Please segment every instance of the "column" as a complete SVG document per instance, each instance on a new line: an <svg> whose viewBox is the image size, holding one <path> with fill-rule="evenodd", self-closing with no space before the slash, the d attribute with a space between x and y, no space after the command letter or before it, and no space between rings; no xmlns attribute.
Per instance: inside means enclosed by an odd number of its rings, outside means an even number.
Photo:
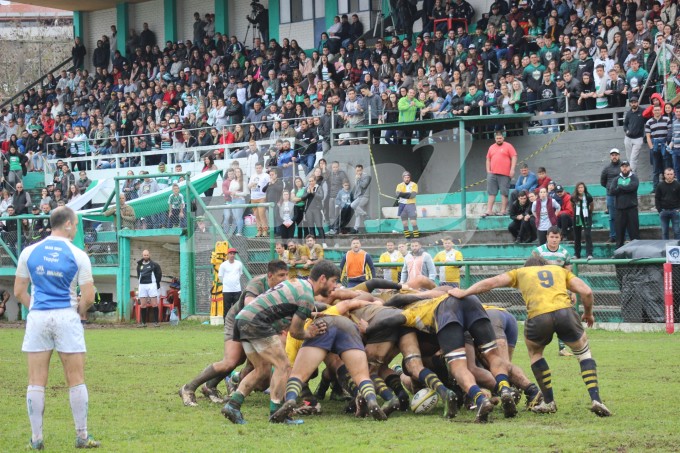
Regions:
<svg viewBox="0 0 680 453"><path fill-rule="evenodd" d="M224 35L228 35L229 31L229 25L228 21L229 13L229 0L215 0L215 4L214 8L215 14L215 32L218 32Z"/></svg>
<svg viewBox="0 0 680 453"><path fill-rule="evenodd" d="M117 36L117 47L120 52L122 56L126 56L126 40L128 36L129 32L128 7L128 3L120 3L116 5L116 17L117 15L116 26L118 31Z"/></svg>
<svg viewBox="0 0 680 453"><path fill-rule="evenodd" d="M176 0L163 0L164 28L165 40L174 42L178 39L177 36L177 15Z"/></svg>

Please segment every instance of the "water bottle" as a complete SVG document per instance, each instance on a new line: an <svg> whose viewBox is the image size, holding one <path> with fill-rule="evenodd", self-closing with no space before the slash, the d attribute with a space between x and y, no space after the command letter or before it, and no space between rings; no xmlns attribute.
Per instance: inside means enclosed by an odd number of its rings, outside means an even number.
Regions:
<svg viewBox="0 0 680 453"><path fill-rule="evenodd" d="M426 218L427 216L427 209L423 207L421 210L421 216L422 218Z"/></svg>
<svg viewBox="0 0 680 453"><path fill-rule="evenodd" d="M175 308L173 308L170 314L169 320L169 324L172 326L177 326L179 322L179 318L177 314L177 309Z"/></svg>

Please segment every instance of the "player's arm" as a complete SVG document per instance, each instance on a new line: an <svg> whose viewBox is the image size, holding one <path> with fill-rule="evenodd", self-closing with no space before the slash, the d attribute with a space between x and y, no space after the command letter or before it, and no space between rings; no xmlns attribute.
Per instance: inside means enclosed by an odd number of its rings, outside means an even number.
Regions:
<svg viewBox="0 0 680 453"><path fill-rule="evenodd" d="M28 288L30 283L30 278L16 276L15 279L14 290L14 294L17 300L24 306L29 310L30 304L30 296L28 292Z"/></svg>
<svg viewBox="0 0 680 453"><path fill-rule="evenodd" d="M395 312L381 319L374 322L366 329L366 335L369 336L384 329L395 328L405 324L406 322L406 317L402 312L395 310L391 310Z"/></svg>
<svg viewBox="0 0 680 453"><path fill-rule="evenodd" d="M459 299L472 295L484 293L496 288L498 288L510 286L511 282L510 276L505 273L500 275L486 279L476 283L469 288L464 290L459 288L455 288L449 291L448 294Z"/></svg>
<svg viewBox="0 0 680 453"><path fill-rule="evenodd" d="M402 308L407 306L413 303L428 299L430 297L425 297L418 293L416 294L398 294L394 296L384 303L384 306Z"/></svg>
<svg viewBox="0 0 680 453"><path fill-rule="evenodd" d="M95 289L94 284L91 280L89 283L79 284L81 297L78 306L78 311L81 316L85 316L89 308L94 304L95 296Z"/></svg>
<svg viewBox="0 0 680 453"><path fill-rule="evenodd" d="M370 301L359 299L350 299L352 300L347 300L340 302L335 305L335 308L340 315L344 315L350 311L361 308L374 303Z"/></svg>
<svg viewBox="0 0 680 453"><path fill-rule="evenodd" d="M325 321L319 319L310 324L307 329L304 328L305 320L297 314L294 314L289 329L289 334L294 338L300 340L310 339L325 333L327 326Z"/></svg>
<svg viewBox="0 0 680 453"><path fill-rule="evenodd" d="M373 278L365 282L368 292L370 293L377 289L401 290L403 286L399 283L393 282L385 279L377 278Z"/></svg>
<svg viewBox="0 0 680 453"><path fill-rule="evenodd" d="M574 276L568 281L568 288L579 295L583 304L584 312L581 319L590 327L592 327L595 321L593 313L594 300L593 291L584 281L579 278Z"/></svg>

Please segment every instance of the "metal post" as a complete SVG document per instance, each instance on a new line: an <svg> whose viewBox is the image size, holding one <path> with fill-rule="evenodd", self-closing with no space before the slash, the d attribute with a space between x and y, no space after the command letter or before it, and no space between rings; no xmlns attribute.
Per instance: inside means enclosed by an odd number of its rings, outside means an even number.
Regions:
<svg viewBox="0 0 680 453"><path fill-rule="evenodd" d="M119 264L117 268L117 294L118 304L117 308L119 321L129 321L131 316L130 309L130 280L131 276L130 255L130 238L118 235L118 248Z"/></svg>
<svg viewBox="0 0 680 453"><path fill-rule="evenodd" d="M186 207L185 219L187 224L186 227L186 234L180 237L180 282L183 299L188 301L188 315L194 315L196 312L195 287L195 251L193 246L194 224L191 208L190 187L194 189L191 180L191 173L186 173L185 177Z"/></svg>
<svg viewBox="0 0 680 453"><path fill-rule="evenodd" d="M268 228L269 234L269 239L270 259L274 259L277 258L274 245L275 243L275 230L276 226L274 220L275 219L274 210L276 205L272 203L267 209L268 217L268 222L271 228Z"/></svg>
<svg viewBox="0 0 680 453"><path fill-rule="evenodd" d="M113 200L116 206L116 214L115 223L116 231L120 231L121 227L120 205L119 201L120 191L120 180L114 180L114 186L115 200ZM108 199L107 204L112 200Z"/></svg>
<svg viewBox="0 0 680 453"><path fill-rule="evenodd" d="M460 119L459 122L459 161L460 169L459 176L460 174L461 192L461 213L463 221L466 221L467 217L466 208L467 203L466 196L466 177L465 162L466 158L465 141L465 137L464 120ZM467 225L464 226L467 228Z"/></svg>

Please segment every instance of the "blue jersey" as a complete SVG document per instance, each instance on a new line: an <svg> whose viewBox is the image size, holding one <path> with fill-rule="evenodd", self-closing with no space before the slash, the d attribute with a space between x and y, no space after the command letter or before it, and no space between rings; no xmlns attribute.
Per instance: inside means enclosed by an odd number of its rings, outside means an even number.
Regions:
<svg viewBox="0 0 680 453"><path fill-rule="evenodd" d="M91 264L86 253L74 246L69 239L51 236L24 249L19 258L17 267L16 276L31 279L31 310L47 310L68 308L77 306L76 286L93 282Z"/></svg>

